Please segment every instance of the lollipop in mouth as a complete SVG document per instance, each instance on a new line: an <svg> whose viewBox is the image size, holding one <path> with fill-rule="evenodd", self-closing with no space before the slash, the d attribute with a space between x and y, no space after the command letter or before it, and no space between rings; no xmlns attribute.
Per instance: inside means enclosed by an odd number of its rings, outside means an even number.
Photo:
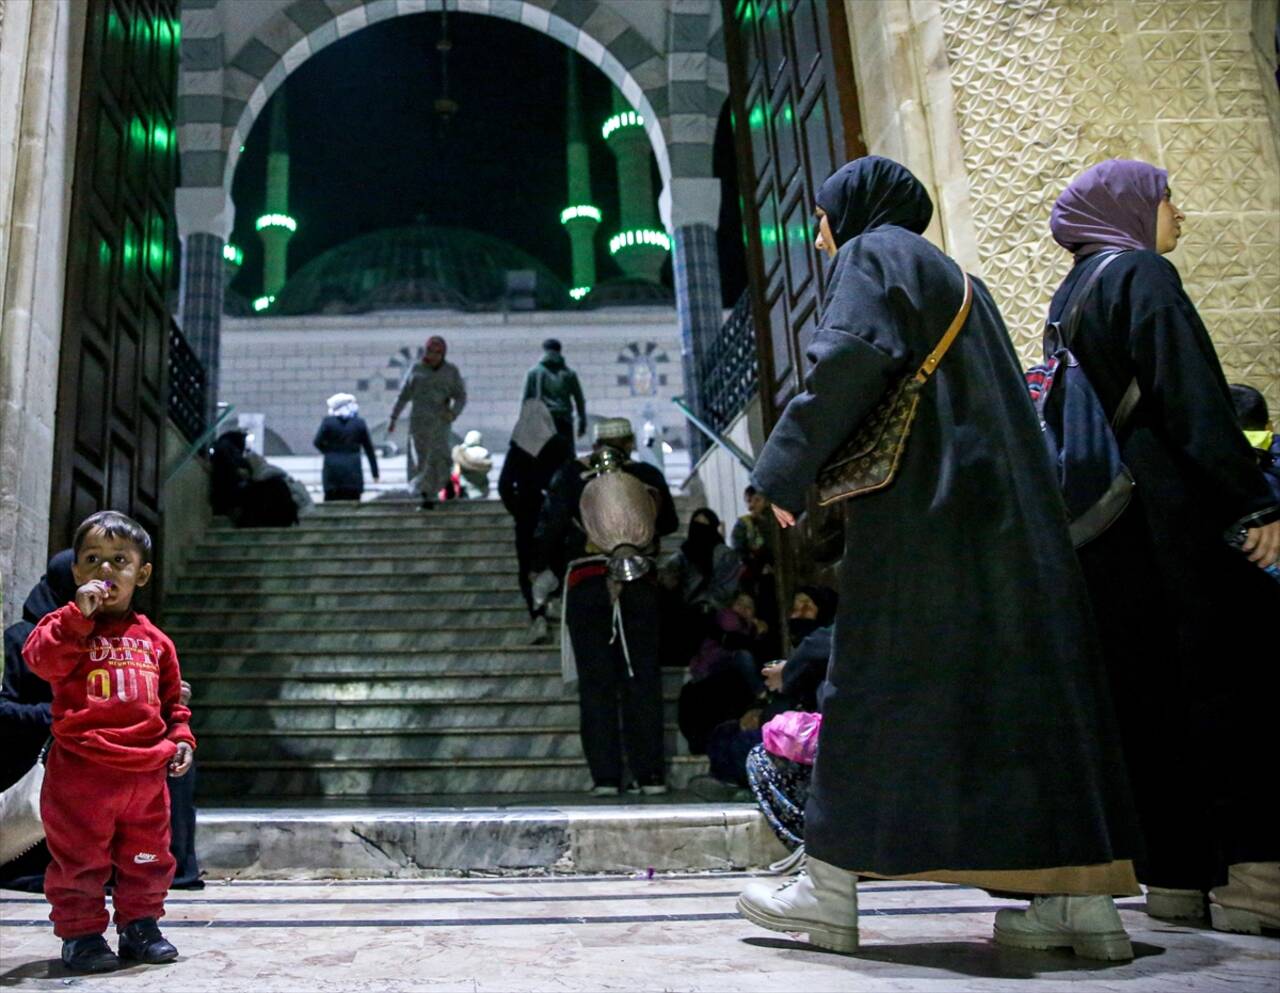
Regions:
<svg viewBox="0 0 1280 993"><path fill-rule="evenodd" d="M103 583L107 590L110 591L116 588L116 584L112 581L108 579L103 581Z"/></svg>

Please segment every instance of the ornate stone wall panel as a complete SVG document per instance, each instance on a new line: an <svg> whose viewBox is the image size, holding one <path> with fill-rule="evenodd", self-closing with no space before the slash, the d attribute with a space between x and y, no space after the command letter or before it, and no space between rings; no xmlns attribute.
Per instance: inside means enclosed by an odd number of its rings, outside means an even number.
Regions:
<svg viewBox="0 0 1280 993"><path fill-rule="evenodd" d="M941 9L958 126L961 134L981 264L1025 362L1038 359L1040 329L1049 299L1071 261L1049 236L1047 222L1052 202L1071 177L1094 162L1111 157L1143 158L1168 167L1175 199L1188 215L1183 242L1172 257L1214 338L1229 379L1243 379L1263 389L1273 407L1280 408L1280 168L1270 127L1267 84L1252 50L1253 11L1250 0L944 0Z"/></svg>

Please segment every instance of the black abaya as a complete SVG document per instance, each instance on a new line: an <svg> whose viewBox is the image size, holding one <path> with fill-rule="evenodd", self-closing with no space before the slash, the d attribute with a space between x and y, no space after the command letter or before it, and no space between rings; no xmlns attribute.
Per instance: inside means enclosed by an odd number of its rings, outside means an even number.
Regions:
<svg viewBox="0 0 1280 993"><path fill-rule="evenodd" d="M844 868L882 875L1000 872L1121 864L1063 892L1133 891L1130 859L1136 854L1129 799L1084 585L1067 531L1064 511L1012 344L987 287L974 278L973 311L922 395L917 418L893 485L849 503L832 660L821 702L824 720L805 826L809 854ZM791 401L761 454L752 482L776 504L798 513L817 472L898 377L920 366L960 307L964 285L957 265L914 232L928 223L904 208L890 215L880 190L865 225L842 244L831 272L820 326L809 343L806 388Z"/></svg>

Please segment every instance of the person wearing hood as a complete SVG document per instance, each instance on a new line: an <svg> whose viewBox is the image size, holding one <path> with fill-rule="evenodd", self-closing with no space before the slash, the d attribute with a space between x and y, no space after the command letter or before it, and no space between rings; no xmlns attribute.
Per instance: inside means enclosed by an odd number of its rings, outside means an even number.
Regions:
<svg viewBox="0 0 1280 993"><path fill-rule="evenodd" d="M427 340L422 360L410 367L390 415L387 434L394 433L397 420L406 405L412 405L410 431L417 460L417 472L413 481L420 495L423 509L433 508L440 492L449 484L452 465L450 446L450 426L462 412L467 402L465 383L456 366L446 360L447 343L441 336L432 336Z"/></svg>
<svg viewBox="0 0 1280 993"><path fill-rule="evenodd" d="M546 405L535 399L523 401L498 482L499 495L505 508L513 516L520 589L530 616L529 642L533 644L545 643L549 638L545 604L535 605L530 576L535 566L535 533L547 488L558 469L574 458L573 444L557 431ZM564 563L558 563L562 573Z"/></svg>
<svg viewBox="0 0 1280 993"><path fill-rule="evenodd" d="M1079 550L1103 646L1146 849L1137 866L1152 916L1176 920L1204 917L1206 890L1213 925L1226 931L1280 928L1280 820L1263 784L1272 778L1275 702L1280 693L1272 641L1266 626L1239 620L1280 617L1280 586L1262 570L1280 558L1280 506L1237 419L1229 388L1211 339L1167 254L1177 246L1185 217L1174 204L1167 171L1144 162L1115 159L1096 164L1071 181L1051 210L1050 232L1076 262L1049 304L1049 321L1059 321L1078 297L1079 317L1071 349L1109 418L1136 383L1138 399L1116 440L1134 484L1128 505L1107 530ZM1229 754L1215 750L1230 741Z"/></svg>
<svg viewBox="0 0 1280 993"><path fill-rule="evenodd" d="M996 943L1018 947L1066 947L1083 956L1114 960L1134 954L1111 896L1140 893L1132 865L1138 842L1098 643L1058 487L1012 343L989 291L922 236L934 209L924 186L903 165L871 155L840 168L818 190L816 247L830 257L821 319L807 346L808 374L761 450L751 483L772 502L781 526L793 526L820 471L892 386L919 369L958 315L964 315L953 343L919 393L915 420L891 484L856 499L847 514L830 666L820 699L823 722L804 824L809 873L781 891L756 883L738 899L743 916L771 930L807 932L814 944L850 953L858 947L857 877L933 879L1035 897L1030 909L997 912Z"/></svg>
<svg viewBox="0 0 1280 993"><path fill-rule="evenodd" d="M284 472L255 474L245 431L233 428L219 436L212 449L210 460L210 491L213 514L229 517L238 527L286 527L297 523L299 507Z"/></svg>
<svg viewBox="0 0 1280 993"><path fill-rule="evenodd" d="M715 631L713 621L717 611L729 607L739 590L742 563L737 553L725 543L719 517L708 507L696 509L691 515L686 540L660 565L659 576L665 621L662 653L665 664L687 665L707 636Z"/></svg>
<svg viewBox="0 0 1280 993"><path fill-rule="evenodd" d="M565 362L560 341L550 337L543 342L544 355L540 362L529 371L526 377L523 400L539 399L546 405L551 414L557 430L570 444L574 444L573 409L576 404L578 423L577 436L582 437L586 430L586 409L584 396L576 373Z"/></svg>
<svg viewBox="0 0 1280 993"><path fill-rule="evenodd" d="M376 455L366 423L359 415L359 408L355 397L348 393L337 393L327 399L328 415L323 419L312 444L323 453L322 482L326 501L359 500L365 487L360 455L362 448L368 460L372 477L376 481L380 478Z"/></svg>

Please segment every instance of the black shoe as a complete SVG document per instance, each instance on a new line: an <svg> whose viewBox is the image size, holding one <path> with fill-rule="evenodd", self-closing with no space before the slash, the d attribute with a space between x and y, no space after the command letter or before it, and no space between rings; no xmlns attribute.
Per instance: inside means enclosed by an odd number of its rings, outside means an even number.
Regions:
<svg viewBox="0 0 1280 993"><path fill-rule="evenodd" d="M435 506L435 501L425 498L420 501L419 509L424 510L432 510Z"/></svg>
<svg viewBox="0 0 1280 993"><path fill-rule="evenodd" d="M61 961L68 969L79 972L98 973L117 969L120 965L120 960L110 948L103 935L96 934L65 939L62 946Z"/></svg>
<svg viewBox="0 0 1280 993"><path fill-rule="evenodd" d="M120 960L138 961L148 964L159 964L175 960L179 953L175 946L164 938L155 919L150 917L136 920L128 924L119 932L119 956Z"/></svg>

